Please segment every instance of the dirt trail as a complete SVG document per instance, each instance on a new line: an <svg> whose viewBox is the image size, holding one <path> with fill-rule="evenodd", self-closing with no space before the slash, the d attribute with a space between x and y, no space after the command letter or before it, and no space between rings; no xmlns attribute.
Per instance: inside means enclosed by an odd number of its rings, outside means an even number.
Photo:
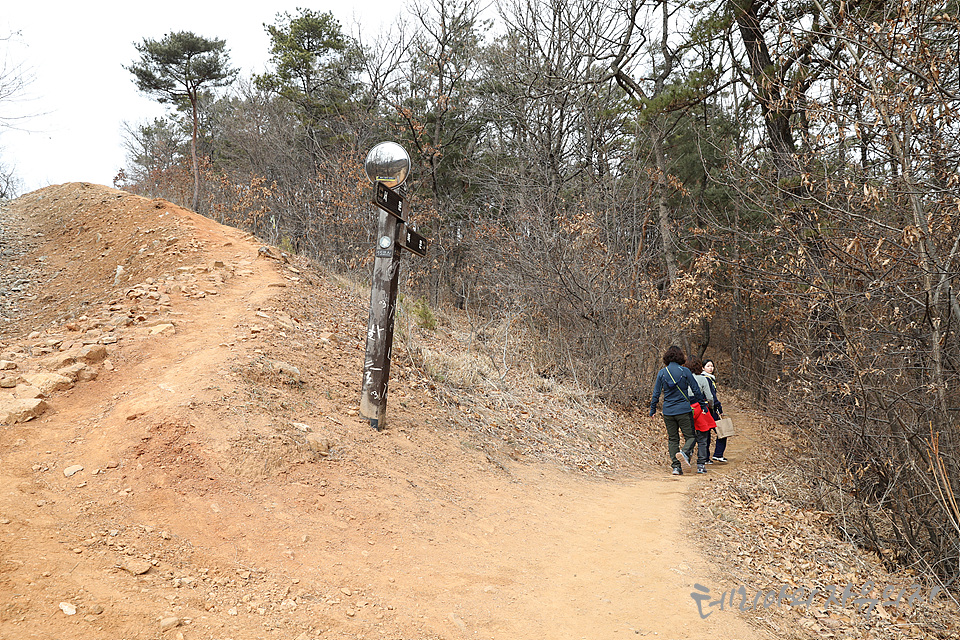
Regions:
<svg viewBox="0 0 960 640"><path fill-rule="evenodd" d="M700 620L690 597L695 582L706 582L715 571L696 542L684 512L694 480L640 479L613 483L588 482L542 473L540 480L525 482L525 490L540 494L539 504L518 519L507 519L495 541L481 555L480 561L491 581L506 575L513 580L493 610L501 619L484 626L496 638L524 637L585 638L642 636L674 638L728 637L733 638L761 638L734 617Z"/></svg>
<svg viewBox="0 0 960 640"><path fill-rule="evenodd" d="M50 359L88 346L104 346L107 360L89 363L86 377L45 394L48 409L35 419L0 426L0 638L175 638L179 639L316 638L762 638L730 611L701 621L689 593L719 571L698 542L690 505L694 487L711 477L670 477L660 468L643 477L598 480L546 465L494 457L461 431L448 427L444 407L423 390L430 382L400 362L395 366L389 431L374 433L356 411L366 314L363 296L257 243L253 238L171 205L92 185L72 184L33 193L15 202L2 214L7 228L35 239L8 255L10 267L33 278L15 317L0 327L0 360L12 363L19 386L0 389L0 400L31 393L26 376L59 368ZM740 438L730 450L743 456L750 439Z"/></svg>

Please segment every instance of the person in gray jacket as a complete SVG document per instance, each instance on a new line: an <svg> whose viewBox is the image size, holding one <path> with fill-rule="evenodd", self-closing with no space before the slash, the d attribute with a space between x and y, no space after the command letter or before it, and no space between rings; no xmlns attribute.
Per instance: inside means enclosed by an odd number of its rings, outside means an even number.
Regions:
<svg viewBox="0 0 960 640"><path fill-rule="evenodd" d="M685 366L693 375L693 379L698 385L707 402L707 406L709 410L709 419L705 416L695 416L695 435L697 443L698 456L697 460L698 468L698 473L705 473L705 464L712 464L710 457L710 450L711 432L715 426L714 420L712 420L716 399L708 379L704 374L704 366L699 357L692 355L687 358ZM712 425L713 428L707 429L707 425Z"/></svg>
<svg viewBox="0 0 960 640"><path fill-rule="evenodd" d="M707 402L692 374L683 364L686 359L682 350L677 346L670 346L663 355L664 368L659 371L656 377L650 407L650 418L655 417L661 394L664 398L662 413L667 432L669 452L673 468L672 475L682 475L681 461L689 466L695 440L692 403L700 403L704 411L708 410ZM680 436L682 432L684 444L680 446Z"/></svg>

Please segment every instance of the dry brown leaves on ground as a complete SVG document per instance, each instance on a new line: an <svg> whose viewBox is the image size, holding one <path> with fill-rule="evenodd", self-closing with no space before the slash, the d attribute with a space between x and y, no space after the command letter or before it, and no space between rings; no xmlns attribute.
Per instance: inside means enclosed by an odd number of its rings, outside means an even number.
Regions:
<svg viewBox="0 0 960 640"><path fill-rule="evenodd" d="M723 573L697 593L704 616L730 607L754 612L758 625L772 629L782 638L864 638L872 640L900 640L908 638L957 638L958 608L953 596L945 591L931 578L908 569L890 574L874 556L839 538L831 526L835 514L799 507L783 497L779 486L789 474L776 473L800 457L782 429L768 429L762 435L764 446L750 452L755 460L731 475L714 474L714 482L701 488L697 524L703 530L707 546L721 559ZM755 415L753 428L764 420Z"/></svg>

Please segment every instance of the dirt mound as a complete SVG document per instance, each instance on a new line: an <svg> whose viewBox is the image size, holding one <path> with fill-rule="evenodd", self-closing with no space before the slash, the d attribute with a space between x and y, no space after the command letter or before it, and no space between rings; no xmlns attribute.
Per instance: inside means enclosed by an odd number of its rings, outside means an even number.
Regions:
<svg viewBox="0 0 960 640"><path fill-rule="evenodd" d="M25 328L37 329L58 324L108 304L118 304L126 289L160 274L175 277L191 266L200 266L209 237L204 238L202 230L210 232L210 221L162 200L147 200L124 192L85 183L75 183L46 188L29 194L7 205L8 213L4 217L2 238L5 256L11 260L11 271L18 275L25 291L19 298L18 314L7 314L0 327L1 335L10 336Z"/></svg>

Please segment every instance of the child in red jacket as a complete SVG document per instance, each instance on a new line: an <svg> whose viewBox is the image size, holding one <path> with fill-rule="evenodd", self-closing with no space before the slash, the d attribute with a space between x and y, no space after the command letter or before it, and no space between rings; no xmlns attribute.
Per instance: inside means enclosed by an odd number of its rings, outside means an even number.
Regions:
<svg viewBox="0 0 960 640"><path fill-rule="evenodd" d="M707 401L708 411L704 411L701 404L691 405L694 413L694 425L698 452L697 467L697 474L706 474L706 465L709 459L710 439L711 429L716 429L716 423L708 409L712 404L712 398L708 391L704 394ZM707 386L706 378L702 376L703 364L697 356L689 356L685 363L686 368L690 370L701 389Z"/></svg>

